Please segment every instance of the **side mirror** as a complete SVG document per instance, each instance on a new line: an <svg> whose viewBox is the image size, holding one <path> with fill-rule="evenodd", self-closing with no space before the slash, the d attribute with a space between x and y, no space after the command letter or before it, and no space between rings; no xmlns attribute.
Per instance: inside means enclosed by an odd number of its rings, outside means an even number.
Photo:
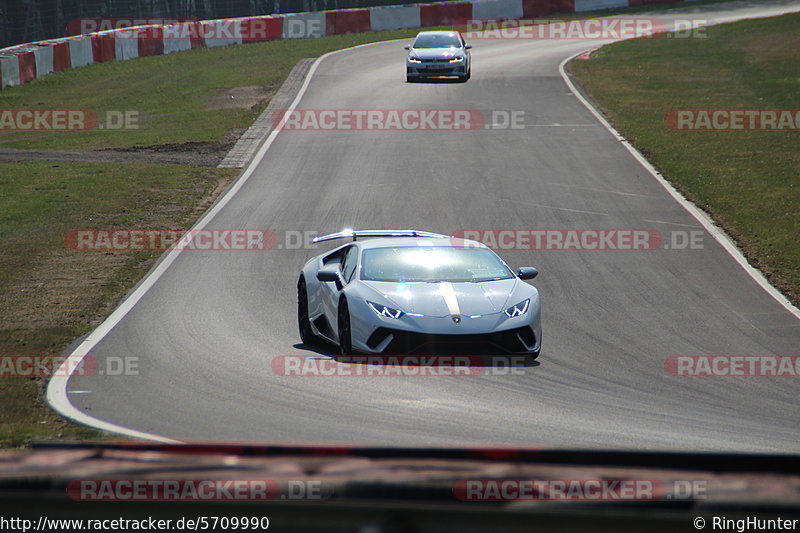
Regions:
<svg viewBox="0 0 800 533"><path fill-rule="evenodd" d="M537 269L533 267L521 267L518 272L518 277L523 280L529 280L535 278L539 273Z"/></svg>
<svg viewBox="0 0 800 533"><path fill-rule="evenodd" d="M339 282L340 280L339 272L335 270L330 270L324 269L317 272L317 279L322 282Z"/></svg>
<svg viewBox="0 0 800 533"><path fill-rule="evenodd" d="M468 50L472 49L472 45L466 44L464 48L466 49L464 50Z"/></svg>
<svg viewBox="0 0 800 533"><path fill-rule="evenodd" d="M410 45L405 45L404 48L405 50L409 50L410 49Z"/></svg>

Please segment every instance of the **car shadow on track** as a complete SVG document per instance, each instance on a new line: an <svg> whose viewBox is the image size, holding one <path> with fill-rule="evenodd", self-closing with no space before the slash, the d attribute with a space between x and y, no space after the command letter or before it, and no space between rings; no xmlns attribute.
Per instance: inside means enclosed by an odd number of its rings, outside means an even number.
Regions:
<svg viewBox="0 0 800 533"><path fill-rule="evenodd" d="M503 369L526 368L537 368L541 363L528 355L448 353L402 354L370 355L354 355L344 356L339 354L336 345L327 343L313 346L300 343L292 345L295 349L314 353L332 358L339 363L369 365L388 365L444 367L463 366L471 368L492 369L497 369L497 373L502 373Z"/></svg>
<svg viewBox="0 0 800 533"><path fill-rule="evenodd" d="M466 83L467 80L463 80L455 77L453 78L425 78L419 79L407 80L406 83L415 84L461 84Z"/></svg>

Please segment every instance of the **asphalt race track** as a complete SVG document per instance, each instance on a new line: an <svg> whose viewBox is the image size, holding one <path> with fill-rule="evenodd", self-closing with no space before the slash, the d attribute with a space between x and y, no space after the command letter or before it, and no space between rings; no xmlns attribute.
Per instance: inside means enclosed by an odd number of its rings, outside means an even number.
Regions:
<svg viewBox="0 0 800 533"><path fill-rule="evenodd" d="M544 348L537 364L516 368L514 374L443 378L285 377L273 373L270 362L279 355L314 354L298 343L295 284L301 264L324 249L275 249L268 251L183 251L144 295L89 353L100 362L109 357L138 357L139 376L71 377L66 394L76 411L113 425L169 439L289 442L349 442L400 445L503 444L587 448L800 451L799 382L793 378L693 378L669 376L663 365L673 355L798 355L800 320L761 288L703 228L572 94L557 70L562 60L602 42L577 40L473 40L473 78L467 83L404 83L404 42L380 43L334 54L320 62L297 108L302 109L468 109L524 112L524 129L481 129L470 131L282 131L242 187L205 227L222 229L263 228L275 231L282 244L284 231L334 232L344 228L410 227L446 233L475 228L563 229L651 229L670 236L672 231L702 231L703 248L642 251L501 251L511 267L536 266L542 274L533 282L542 293ZM723 19L800 11L800 1L694 6L664 17Z"/></svg>

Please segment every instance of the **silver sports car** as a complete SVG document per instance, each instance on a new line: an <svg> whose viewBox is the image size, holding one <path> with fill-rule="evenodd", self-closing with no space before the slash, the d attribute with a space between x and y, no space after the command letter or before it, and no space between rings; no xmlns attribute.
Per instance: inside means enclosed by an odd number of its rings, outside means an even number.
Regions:
<svg viewBox="0 0 800 533"><path fill-rule="evenodd" d="M298 281L298 322L302 343L312 345L321 337L338 344L341 354L364 353L369 354L410 353L529 354L535 358L541 350L540 300L537 289L524 281L535 277L539 272L533 267L520 268L517 274L488 247L479 242L414 230L348 230L316 238L316 242L352 237L351 242L313 258L304 265Z"/></svg>
<svg viewBox="0 0 800 533"><path fill-rule="evenodd" d="M412 45L403 47L409 51L406 61L406 70L407 82L417 81L423 78L450 76L455 76L462 81L468 80L471 76L471 45L466 44L461 34L456 31L427 31L418 33Z"/></svg>

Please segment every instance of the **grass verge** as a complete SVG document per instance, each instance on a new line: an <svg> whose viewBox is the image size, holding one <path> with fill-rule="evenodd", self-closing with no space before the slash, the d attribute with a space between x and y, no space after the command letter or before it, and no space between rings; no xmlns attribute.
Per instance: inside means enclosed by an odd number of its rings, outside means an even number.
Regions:
<svg viewBox="0 0 800 533"><path fill-rule="evenodd" d="M750 20L707 28L703 39L642 39L616 43L593 53L589 60L571 62L568 67L584 92L590 96L621 134L636 146L663 175L687 197L709 213L737 242L750 262L765 273L768 279L797 305L800 301L800 131L693 131L668 129L664 116L669 110L688 109L800 109L800 78L796 67L800 62L800 13L770 19Z"/></svg>
<svg viewBox="0 0 800 533"><path fill-rule="evenodd" d="M84 252L69 249L63 240L67 230L74 228L178 228L190 226L224 185L237 174L237 170L195 167L185 165L80 163L43 161L22 163L0 163L0 272L0 356L36 356L57 355L72 341L97 326L114 306L151 266L159 252ZM14 377L3 371L0 387L0 447L27 446L32 440L100 438L103 434L66 421L48 408L44 400L44 380L40 377ZM4 357L3 364L12 359Z"/></svg>

